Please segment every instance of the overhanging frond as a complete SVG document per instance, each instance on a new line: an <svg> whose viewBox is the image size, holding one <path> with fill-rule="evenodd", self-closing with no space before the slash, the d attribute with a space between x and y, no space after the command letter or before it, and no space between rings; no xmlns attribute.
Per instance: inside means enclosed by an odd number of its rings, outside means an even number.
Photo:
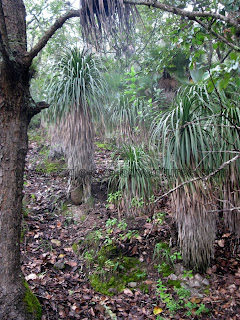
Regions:
<svg viewBox="0 0 240 320"><path fill-rule="evenodd" d="M82 28L83 37L86 39L98 39L105 33L111 33L114 28L119 28L126 33L130 31L135 22L135 18L138 16L136 6L128 4L124 4L124 0L80 0L80 5L81 9L80 20Z"/></svg>

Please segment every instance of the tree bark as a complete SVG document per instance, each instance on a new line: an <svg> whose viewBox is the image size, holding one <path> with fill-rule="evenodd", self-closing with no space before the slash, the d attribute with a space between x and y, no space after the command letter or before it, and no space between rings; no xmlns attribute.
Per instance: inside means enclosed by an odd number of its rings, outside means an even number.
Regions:
<svg viewBox="0 0 240 320"><path fill-rule="evenodd" d="M20 267L20 244L21 222L22 192L24 165L27 149L27 130L28 120L26 115L21 111L23 97L14 97L11 105L5 102L2 105L0 111L0 319L34 319L31 315L27 316L27 306L25 302L25 289ZM3 100L2 93L0 99Z"/></svg>
<svg viewBox="0 0 240 320"><path fill-rule="evenodd" d="M22 197L23 179L25 159L27 151L27 129L31 116L39 110L40 105L36 105L30 97L29 86L29 67L24 64L22 58L25 56L26 48L25 8L22 0L0 0L0 320L29 320L40 319L41 313L40 306L37 300L30 291L21 272L20 263L20 242L22 211Z"/></svg>

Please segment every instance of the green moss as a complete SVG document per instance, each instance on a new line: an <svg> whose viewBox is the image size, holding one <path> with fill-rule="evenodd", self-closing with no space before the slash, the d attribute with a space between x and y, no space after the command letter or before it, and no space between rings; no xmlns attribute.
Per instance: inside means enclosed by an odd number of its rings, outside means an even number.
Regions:
<svg viewBox="0 0 240 320"><path fill-rule="evenodd" d="M146 278L146 272L140 269L141 263L137 258L124 256L122 254L116 247L112 245L108 245L103 247L100 251L97 260L94 261L97 262L98 268L93 274L90 278L91 284L95 290L101 293L108 295L113 295L116 291L119 292L126 288L128 283L133 282L138 282ZM112 293L111 289L115 289Z"/></svg>
<svg viewBox="0 0 240 320"><path fill-rule="evenodd" d="M45 158L42 163L39 164L36 169L39 172L49 174L58 173L63 170L66 169L66 165L64 161L62 160L54 161L52 162Z"/></svg>
<svg viewBox="0 0 240 320"><path fill-rule="evenodd" d="M23 243L25 236L25 235L27 231L27 223L23 220L21 227L21 229L20 242Z"/></svg>
<svg viewBox="0 0 240 320"><path fill-rule="evenodd" d="M77 243L73 243L72 248L75 253L78 253L78 244Z"/></svg>
<svg viewBox="0 0 240 320"><path fill-rule="evenodd" d="M139 285L139 289L144 293L149 293L149 287L146 283L142 283Z"/></svg>
<svg viewBox="0 0 240 320"><path fill-rule="evenodd" d="M211 294L210 293L210 286L209 285L204 289L204 293L207 295Z"/></svg>
<svg viewBox="0 0 240 320"><path fill-rule="evenodd" d="M112 146L106 143L95 142L96 146L100 149L110 150L111 151L113 149Z"/></svg>
<svg viewBox="0 0 240 320"><path fill-rule="evenodd" d="M21 231L20 239L20 243L23 243L25 236L26 231L27 230L23 229Z"/></svg>
<svg viewBox="0 0 240 320"><path fill-rule="evenodd" d="M41 306L37 298L31 291L26 281L24 279L25 294L24 299L25 305L26 303L27 312L32 314L33 315L33 319L40 320L41 320L42 310Z"/></svg>
<svg viewBox="0 0 240 320"><path fill-rule="evenodd" d="M181 288L181 281L179 280L172 280L168 279L167 284L174 287L179 288Z"/></svg>
<svg viewBox="0 0 240 320"><path fill-rule="evenodd" d="M27 202L24 198L22 201L22 210L23 218L27 218L29 213L29 210L27 206Z"/></svg>
<svg viewBox="0 0 240 320"><path fill-rule="evenodd" d="M99 251L97 261L99 265L99 266L103 266L106 261L113 258L118 256L119 254L119 252L116 246L112 244L107 245L103 246L101 250Z"/></svg>
<svg viewBox="0 0 240 320"><path fill-rule="evenodd" d="M43 144L44 143L44 139L37 131L33 130L29 130L28 134L28 138L30 142L36 142L39 146Z"/></svg>

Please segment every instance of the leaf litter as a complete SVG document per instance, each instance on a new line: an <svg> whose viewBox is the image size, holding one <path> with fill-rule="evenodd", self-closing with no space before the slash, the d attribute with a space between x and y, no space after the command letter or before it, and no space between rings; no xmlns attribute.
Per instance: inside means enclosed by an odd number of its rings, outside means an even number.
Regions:
<svg viewBox="0 0 240 320"><path fill-rule="evenodd" d="M81 209L72 205L66 200L67 174L46 174L37 172L36 167L43 160L39 154L39 147L35 142L31 142L27 159L24 188L24 199L26 203L27 211L22 228L24 234L21 245L22 257L22 270L29 285L41 303L43 310L42 320L77 319L106 319L130 320L137 319L155 319L159 316L163 319L223 319L235 320L240 319L240 255L239 242L226 230L222 230L221 224L219 228L218 237L215 244L215 258L207 272L210 282L208 293L201 298L191 297L192 301L196 303L205 303L212 313L205 315L195 315L187 316L181 308L173 316L169 313L164 304L156 294L156 285L159 275L154 266L156 263L153 258L154 246L159 241L169 239L173 234L169 206L166 201L157 204L155 209L167 212L168 219L161 225L153 225L146 216L135 219L131 224L131 228L137 230L139 235L130 241L122 238L120 245L130 256L138 257L145 264L147 271L147 278L144 283L148 288L148 292L130 286L112 296L107 296L97 292L91 287L88 277L84 260L73 249L73 244L86 238L89 233L94 230L106 229L106 221L110 218L117 218L117 211L113 208L106 208L106 185L102 184L106 171L111 168L110 151L97 149L95 156L97 166L93 184L93 192L95 199L95 206L77 220L70 214L71 210L77 212ZM64 203L69 203L65 208Z"/></svg>

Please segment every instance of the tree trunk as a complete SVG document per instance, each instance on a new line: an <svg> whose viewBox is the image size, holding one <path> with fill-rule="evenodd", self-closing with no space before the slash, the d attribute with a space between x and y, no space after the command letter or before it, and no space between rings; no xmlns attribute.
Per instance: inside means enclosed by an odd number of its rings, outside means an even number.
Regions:
<svg viewBox="0 0 240 320"><path fill-rule="evenodd" d="M29 289L20 268L20 242L22 211L22 197L23 179L25 159L27 151L27 129L30 119L37 111L33 109L36 105L30 97L29 88L29 66L31 62L24 64L23 59L26 53L26 41L25 10L24 5L22 0L1 0L0 3L0 320L30 320L41 319L41 308L39 302Z"/></svg>
<svg viewBox="0 0 240 320"><path fill-rule="evenodd" d="M27 304L26 293L26 289L24 285L24 279L21 273L20 264L20 244L21 222L22 192L24 165L27 148L27 130L28 120L26 114L21 112L20 101L16 101L16 105L12 106L5 104L0 108L0 319L34 319L33 314L27 315L29 307Z"/></svg>

